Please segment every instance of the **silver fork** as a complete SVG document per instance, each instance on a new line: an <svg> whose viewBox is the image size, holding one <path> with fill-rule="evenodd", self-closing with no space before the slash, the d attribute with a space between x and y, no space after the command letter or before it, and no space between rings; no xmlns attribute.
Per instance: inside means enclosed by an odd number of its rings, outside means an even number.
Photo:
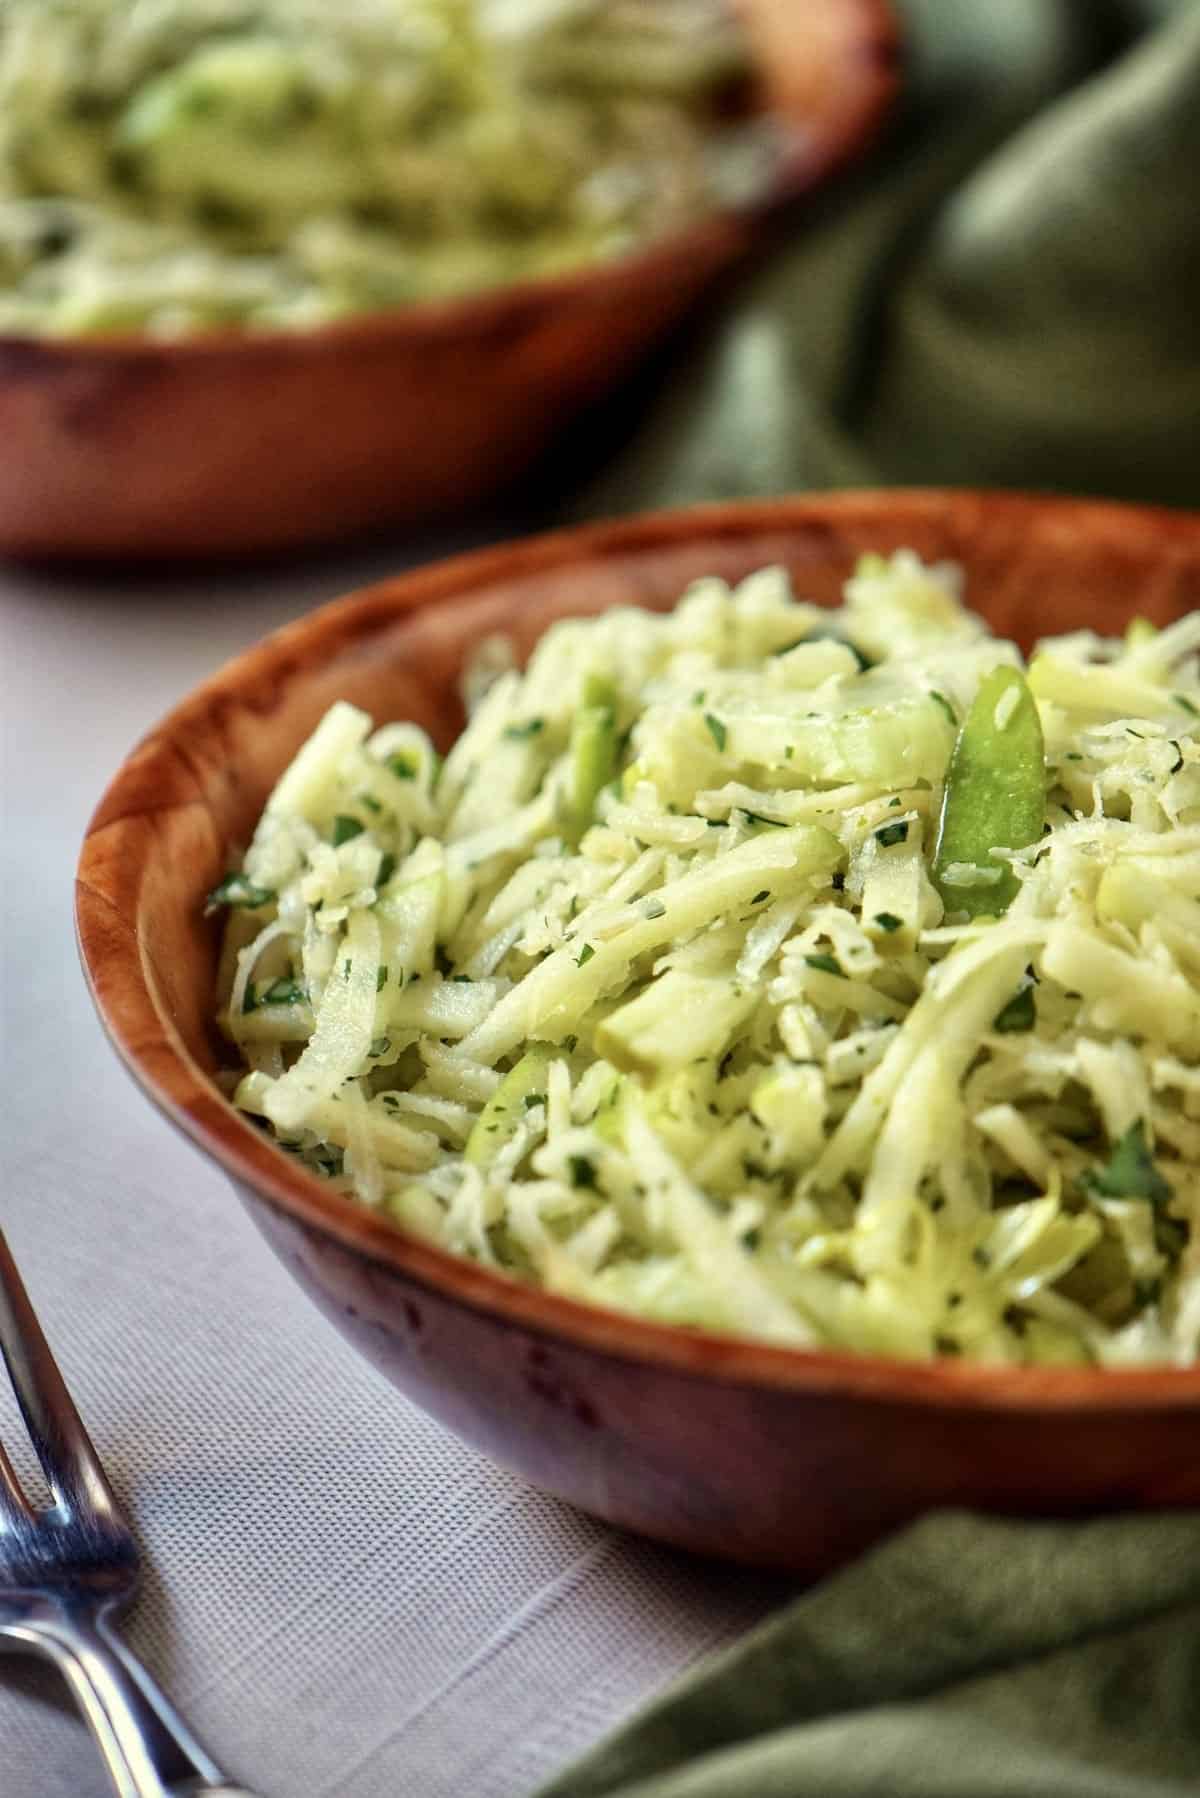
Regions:
<svg viewBox="0 0 1200 1798"><path fill-rule="evenodd" d="M231 1798L253 1798L253 1794L229 1783L113 1629L112 1614L131 1597L139 1578L139 1554L132 1530L118 1504L41 1331L5 1239L0 1230L0 1347L22 1415L55 1502L40 1513L30 1506L0 1443L0 1648L37 1652L59 1666L94 1736L119 1798L183 1798L202 1793Z"/></svg>

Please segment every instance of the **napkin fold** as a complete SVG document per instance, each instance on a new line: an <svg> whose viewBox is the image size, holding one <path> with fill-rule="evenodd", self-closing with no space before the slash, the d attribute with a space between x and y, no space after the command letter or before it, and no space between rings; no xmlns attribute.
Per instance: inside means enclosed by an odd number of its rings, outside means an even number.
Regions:
<svg viewBox="0 0 1200 1798"><path fill-rule="evenodd" d="M690 1677L543 1792L540 1798L1181 1798L1200 1789L1200 1513L1107 1519L1081 1524L1021 1523L948 1512L930 1516L815 1588Z"/></svg>
<svg viewBox="0 0 1200 1798"><path fill-rule="evenodd" d="M1200 505L1200 4L1150 0L903 0L908 47L906 88L886 140L711 318L650 397L622 449L571 508L589 514L836 485L919 483L1020 485ZM808 1593L681 1685L545 1791L543 1798L1181 1798L1200 1789L1200 1513L1066 1523L1007 1522L949 1513L930 1516Z"/></svg>
<svg viewBox="0 0 1200 1798"><path fill-rule="evenodd" d="M901 0L906 42L905 84L889 131L860 170L783 232L772 253L704 324L640 403L633 429L571 502L572 514L594 516L703 500L836 486L906 484L995 485L1101 493L1173 504L1200 505L1200 6L1193 0Z"/></svg>

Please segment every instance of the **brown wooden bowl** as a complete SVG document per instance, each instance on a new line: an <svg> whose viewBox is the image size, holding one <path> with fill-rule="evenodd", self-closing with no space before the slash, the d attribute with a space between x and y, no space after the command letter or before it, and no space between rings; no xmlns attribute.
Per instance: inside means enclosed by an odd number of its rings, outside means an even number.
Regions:
<svg viewBox="0 0 1200 1798"><path fill-rule="evenodd" d="M156 558L256 552L330 539L381 525L425 521L513 483L579 409L608 390L675 327L709 286L747 253L779 206L819 187L869 142L895 87L897 38L888 0L741 0L758 72L759 103L783 121L788 142L769 195L746 209L711 214L687 230L609 264L458 300L394 309L306 332L214 332L168 343L126 334L72 341L0 336L0 553L23 556Z"/></svg>
<svg viewBox="0 0 1200 1798"><path fill-rule="evenodd" d="M260 1228L318 1304L382 1371L456 1432L543 1487L599 1515L696 1550L816 1572L929 1506L968 1505L1018 1513L1200 1503L1200 1369L1121 1372L922 1364L791 1350L656 1325L548 1295L412 1239L306 1173L222 1098L212 1078L219 1052L212 1025L218 927L202 918L202 899L249 836L274 779L336 696L384 718L415 718L446 746L459 728L457 673L482 633L508 630L525 653L552 619L624 603L669 607L690 579L713 572L733 580L769 562L789 567L801 595L831 604L859 552L911 545L925 558L951 557L966 566L969 596L997 630L1028 644L1037 634L1085 626L1116 633L1135 611L1162 623L1200 605L1200 517L1086 502L963 493L838 495L707 508L591 527L492 549L383 583L313 613L228 665L181 705L130 755L98 808L84 845L77 886L78 929L86 975L112 1042L150 1098L229 1173Z"/></svg>

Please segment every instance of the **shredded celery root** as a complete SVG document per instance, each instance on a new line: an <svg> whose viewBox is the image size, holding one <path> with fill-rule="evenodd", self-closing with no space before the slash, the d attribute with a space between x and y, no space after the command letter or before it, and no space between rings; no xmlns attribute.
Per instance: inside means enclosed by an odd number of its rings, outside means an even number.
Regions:
<svg viewBox="0 0 1200 1798"><path fill-rule="evenodd" d="M336 705L277 785L242 864L212 897L229 911L220 977L221 1023L244 1064L235 1100L308 1167L416 1234L551 1290L673 1323L869 1353L1039 1364L1193 1362L1200 1332L1200 613L1161 631L1137 620L1119 642L1081 632L1042 645L1028 666L961 604L955 569L866 556L835 613L795 601L782 571L697 583L668 615L625 609L552 627L520 673L490 644L467 682L471 720L443 763L422 730Z"/></svg>

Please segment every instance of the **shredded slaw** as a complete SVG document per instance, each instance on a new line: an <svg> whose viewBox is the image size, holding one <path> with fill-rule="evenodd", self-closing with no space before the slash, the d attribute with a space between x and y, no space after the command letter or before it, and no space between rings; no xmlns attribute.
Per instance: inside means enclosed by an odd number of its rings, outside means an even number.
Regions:
<svg viewBox="0 0 1200 1798"><path fill-rule="evenodd" d="M423 731L336 704L277 785L243 863L213 899L230 907L220 979L222 1024L244 1064L235 1099L310 1168L429 1240L549 1289L674 1323L886 1355L1113 1366L1196 1359L1200 1327L1200 613L1160 631L1138 622L1120 642L1080 632L1041 645L1024 676L996 681L989 740L999 744L1031 692L1044 741L1044 827L1032 842L992 845L987 868L933 863L950 762L982 682L1022 658L962 605L957 571L904 553L863 559L837 612L795 601L782 570L696 584L667 615L626 609L554 625L520 673L491 644L470 681L470 720L443 763ZM1012 901L979 909L993 866ZM955 879L976 882L972 909L954 909Z"/></svg>

